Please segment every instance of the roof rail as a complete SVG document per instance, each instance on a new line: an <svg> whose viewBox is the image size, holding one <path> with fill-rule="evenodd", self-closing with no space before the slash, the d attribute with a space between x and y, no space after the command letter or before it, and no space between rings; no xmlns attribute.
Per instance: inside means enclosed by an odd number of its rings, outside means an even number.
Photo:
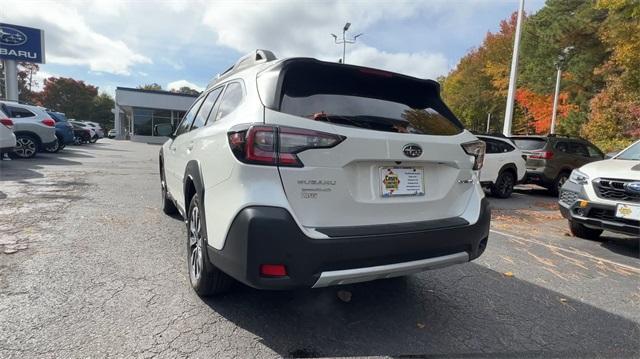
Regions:
<svg viewBox="0 0 640 359"><path fill-rule="evenodd" d="M234 65L230 67L222 73L217 76L208 84L207 88L211 87L215 83L221 79L229 76L232 74L254 65L271 61L277 59L273 52L268 50L258 49L240 58Z"/></svg>
<svg viewBox="0 0 640 359"><path fill-rule="evenodd" d="M584 139L580 136L577 136L568 134L549 134L546 136L551 137L558 137L574 139Z"/></svg>

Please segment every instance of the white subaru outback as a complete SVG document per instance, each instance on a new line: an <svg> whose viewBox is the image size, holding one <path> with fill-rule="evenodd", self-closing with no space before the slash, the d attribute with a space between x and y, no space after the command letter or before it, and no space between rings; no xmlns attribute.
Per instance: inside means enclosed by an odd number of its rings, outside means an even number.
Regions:
<svg viewBox="0 0 640 359"><path fill-rule="evenodd" d="M465 129L440 98L437 82L374 69L303 58L276 59L270 51L259 50L244 57L212 82L200 95L174 131L168 124L154 126L154 133L171 137L161 148L159 161L164 213L180 212L187 225L188 262L191 285L200 296L225 292L234 279L259 289L288 289L298 287L323 287L399 276L474 260L485 251L489 232L490 210L478 180L478 170L482 167L485 145Z"/></svg>
<svg viewBox="0 0 640 359"><path fill-rule="evenodd" d="M588 163L578 169L574 169L569 178L560 190L559 207L562 214L568 221L571 233L575 236L586 239L597 239L606 230L628 235L640 239L640 140L633 144L610 159Z"/></svg>

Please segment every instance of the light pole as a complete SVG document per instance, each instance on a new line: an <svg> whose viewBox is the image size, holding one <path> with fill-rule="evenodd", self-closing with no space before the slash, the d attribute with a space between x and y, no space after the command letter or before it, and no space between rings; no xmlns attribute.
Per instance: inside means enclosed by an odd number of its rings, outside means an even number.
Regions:
<svg viewBox="0 0 640 359"><path fill-rule="evenodd" d="M363 34L364 33L360 33L354 36L351 40L347 40L346 36L346 32L347 32L351 25L352 24L348 22L344 25L342 35L342 40L338 40L338 36L332 33L331 36L333 36L334 40L336 44L342 44L343 46L343 50L342 63L345 63L346 49L346 44L352 44L356 43L358 37L362 36Z"/></svg>
<svg viewBox="0 0 640 359"><path fill-rule="evenodd" d="M554 97L553 102L552 116L550 128L550 134L555 134L555 129L557 113L557 107L559 95L562 70L568 59L570 53L574 48L573 46L569 46L564 48L561 53L558 57L556 62L557 76L556 80Z"/></svg>
<svg viewBox="0 0 640 359"><path fill-rule="evenodd" d="M512 57L510 75L505 114L503 129L503 133L506 137L511 136L511 132L513 113L515 95L517 75L519 46L521 34L521 26L524 10L524 0L520 0L515 33L514 46Z"/></svg>

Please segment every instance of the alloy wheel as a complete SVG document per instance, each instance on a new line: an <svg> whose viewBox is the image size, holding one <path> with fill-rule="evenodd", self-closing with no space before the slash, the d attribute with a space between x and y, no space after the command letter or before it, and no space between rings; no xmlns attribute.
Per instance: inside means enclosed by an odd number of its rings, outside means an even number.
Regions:
<svg viewBox="0 0 640 359"><path fill-rule="evenodd" d="M501 193L501 194L506 195L513 186L514 182L512 176L508 174L504 174L501 181L500 182L499 189Z"/></svg>
<svg viewBox="0 0 640 359"><path fill-rule="evenodd" d="M57 139L52 145L45 149L49 152L56 152L60 147L60 143Z"/></svg>
<svg viewBox="0 0 640 359"><path fill-rule="evenodd" d="M19 157L27 158L31 157L35 154L36 150L36 144L31 138L25 137L19 137L16 142L16 147L14 151Z"/></svg>
<svg viewBox="0 0 640 359"><path fill-rule="evenodd" d="M200 280L204 266L203 259L203 239L201 233L201 220L198 207L196 204L193 208L189 217L189 252L190 250L189 265L190 275L192 282L196 282Z"/></svg>
<svg viewBox="0 0 640 359"><path fill-rule="evenodd" d="M563 175L558 180L558 184L557 189L559 193L560 191L560 190L567 180L567 177Z"/></svg>

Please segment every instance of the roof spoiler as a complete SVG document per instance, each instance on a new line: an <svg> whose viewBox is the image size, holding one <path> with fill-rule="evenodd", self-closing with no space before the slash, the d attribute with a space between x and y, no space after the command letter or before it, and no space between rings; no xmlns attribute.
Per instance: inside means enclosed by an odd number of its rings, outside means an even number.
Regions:
<svg viewBox="0 0 640 359"><path fill-rule="evenodd" d="M269 62L277 59L275 55L272 51L262 49L258 49L242 57L232 66L226 70L222 73L217 75L208 85L207 88L209 88L214 84L220 80L249 67L253 66L257 64Z"/></svg>

